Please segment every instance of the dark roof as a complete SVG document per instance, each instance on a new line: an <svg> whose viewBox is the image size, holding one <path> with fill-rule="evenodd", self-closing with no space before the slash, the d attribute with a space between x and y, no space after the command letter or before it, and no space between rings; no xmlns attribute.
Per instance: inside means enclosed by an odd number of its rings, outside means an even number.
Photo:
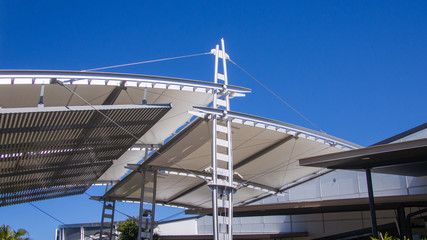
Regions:
<svg viewBox="0 0 427 240"><path fill-rule="evenodd" d="M303 237L307 237L309 233L305 232L292 232L294 233L265 234L233 234L233 239L245 240L262 239L278 239ZM207 239L212 240L214 236L210 235L171 235L167 236L163 235L164 236L160 235L158 239L165 240L198 240L203 240Z"/></svg>
<svg viewBox="0 0 427 240"><path fill-rule="evenodd" d="M396 135L381 141L370 146L388 144L403 138L408 136L425 129L427 128L427 123L425 123L418 126Z"/></svg>
<svg viewBox="0 0 427 240"><path fill-rule="evenodd" d="M237 206L233 208L235 218L236 217L263 216L274 215L294 215L318 213L340 212L361 211L365 211L369 210L369 198L352 198L350 199L342 199L326 200L302 202L294 202L271 204L250 205L242 206ZM427 194L422 194L418 195L388 196L375 198L375 208L378 210L397 209L401 205L408 207L427 207ZM212 209L197 209L195 210L186 210L186 214L201 214L208 215L212 214Z"/></svg>
<svg viewBox="0 0 427 240"><path fill-rule="evenodd" d="M299 162L301 166L319 167L333 169L342 169L353 170L370 168L374 172L411 176L427 176L427 138L415 140L395 143L379 145L353 150L300 159Z"/></svg>

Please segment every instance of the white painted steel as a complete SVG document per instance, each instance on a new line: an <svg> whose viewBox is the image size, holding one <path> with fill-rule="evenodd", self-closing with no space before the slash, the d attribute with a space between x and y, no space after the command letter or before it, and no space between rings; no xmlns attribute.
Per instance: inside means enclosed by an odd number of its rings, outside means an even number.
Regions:
<svg viewBox="0 0 427 240"><path fill-rule="evenodd" d="M221 125L217 125L216 129L218 132L227 133L228 131L227 127Z"/></svg>
<svg viewBox="0 0 427 240"><path fill-rule="evenodd" d="M126 87L119 95L113 105L141 104L144 98L149 104L167 104L172 103L173 109L157 124L140 139L143 143L156 144L163 144L165 140L174 134L176 130L190 120L192 115L187 113L194 106L207 106L212 100L212 92L222 90L222 84L218 84L193 80L142 75L70 71L45 71L23 70L0 70L0 100L3 109L8 108L18 108L37 107L40 94L41 86L45 85L43 101L45 106L51 107L56 106L79 106L88 105L76 96L79 95L94 105L102 105L107 96L117 87ZM138 163L146 153L142 150L138 153L127 153L114 162L113 166L102 175L99 180L104 181L119 179L128 171L122 167L128 163ZM237 96L250 92L250 89L229 86L230 91L234 92ZM63 82L68 87L77 94L70 92L55 82ZM148 91L145 97L144 90Z"/></svg>
<svg viewBox="0 0 427 240"><path fill-rule="evenodd" d="M225 50L224 40L221 38L221 52L217 44L215 52L215 83L219 79L224 82L223 89L219 94L215 91L213 108L218 109L225 109L223 116L213 115L210 117L213 119L212 130L212 177L213 181L209 183L209 187L212 191L213 226L213 234L215 240L222 239L232 240L232 205L233 207L232 197L233 191L229 191L234 188L233 183L233 166L231 142L231 132L230 121L226 119L226 128L218 123L218 118L224 121L223 117L226 117L227 112L230 108L229 103L229 97L230 93L227 89L228 82L227 75L226 57ZM228 208L227 221L220 224L218 219L219 215L219 205L224 209ZM222 57L223 67L223 74L218 72L218 58ZM226 143L226 154L220 153L217 145L223 144ZM221 161L227 162L227 169L218 168L218 160ZM223 170L226 170L227 175L220 174L217 170L224 172ZM225 179L219 179L219 175L225 177ZM224 133L222 134L217 134L217 131ZM221 96L224 100L220 99ZM226 225L224 230L224 224Z"/></svg>
<svg viewBox="0 0 427 240"><path fill-rule="evenodd" d="M212 83L194 80L174 78L143 75L107 73L93 72L65 71L19 70L0 70L0 84L6 85L11 84L51 84L51 79L54 79L65 84L92 85L119 86L124 82L124 86L142 87L167 89L174 88L178 88L183 91L195 91L198 89L202 89L206 92L212 92L214 90L223 88L222 86ZM248 93L251 91L245 88L230 86L231 92Z"/></svg>
<svg viewBox="0 0 427 240"><path fill-rule="evenodd" d="M192 172L202 170L211 166L211 136L212 124L211 120L200 119L196 126L192 128L184 137L178 141L171 139L171 143L164 151L160 148L161 155L150 158L152 166L174 167L181 170L182 175L172 171L166 171L160 175L158 182L158 194L157 199L161 202L166 202L170 205L179 206L189 206L211 208L210 191L206 186L200 188L171 202L167 201L172 197L184 192L193 186L204 183L203 176L196 177ZM301 167L296 163L299 158L342 151L342 149L332 146L327 143L312 140L301 137L284 143L275 149L256 158L251 162L234 170L243 176L243 181L248 180L269 186L273 189L259 188L252 186L244 186L236 192L234 200L236 204L242 203L273 192L280 192L281 187L290 185L300 179L316 173L321 169ZM272 128L263 128L247 125L235 118L232 124L233 134L233 160L235 165L254 154L291 135ZM132 198L133 194L127 192L132 188L140 181L133 181L135 174L131 174L114 192L113 196L128 196ZM245 115L247 119L256 120L257 118L252 119ZM346 147L354 148L353 144ZM139 195L135 191L135 196Z"/></svg>
<svg viewBox="0 0 427 240"><path fill-rule="evenodd" d="M222 160L220 161L228 162L229 160L229 156L225 154L217 153L216 156L217 160Z"/></svg>
<svg viewBox="0 0 427 240"><path fill-rule="evenodd" d="M261 128L285 133L291 135L298 135L298 137L305 138L309 140L325 144L346 150L347 149L353 149L360 148L361 146L326 134L291 124L273 120L255 116L236 112L228 112L227 115L233 123L237 123ZM194 107L192 113L196 113L197 116L205 116L213 114L222 115L223 111L219 111L212 108Z"/></svg>
<svg viewBox="0 0 427 240"><path fill-rule="evenodd" d="M217 139L217 142L216 142L218 146L227 147L229 146L229 142L225 140L219 139Z"/></svg>

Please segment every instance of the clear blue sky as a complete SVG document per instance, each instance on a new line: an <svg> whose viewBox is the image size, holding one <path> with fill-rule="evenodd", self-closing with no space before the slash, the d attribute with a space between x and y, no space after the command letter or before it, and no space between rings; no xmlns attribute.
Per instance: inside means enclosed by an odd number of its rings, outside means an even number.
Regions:
<svg viewBox="0 0 427 240"><path fill-rule="evenodd" d="M427 1L169 1L12 1L0 0L0 69L34 69L79 70L211 51L221 38L225 38L227 51L231 58L329 134L366 146L426 122L427 84ZM297 114L275 98L258 84L234 66L229 65L230 84L248 87L254 91L245 98L234 99L232 106L233 110L257 115L307 127L314 128ZM201 56L193 58L112 69L107 71L181 77L213 82L213 56ZM0 224L8 224L15 228L26 228L34 240L53 239L55 228L60 224L28 204L21 205L0 208ZM67 224L100 221L101 204L88 200L87 195L36 202L36 205ZM118 209L130 215L137 216L137 204L119 204ZM161 219L175 212L163 207L158 213ZM102 194L103 188L92 188L87 192L92 195ZM126 218L118 214L120 220Z"/></svg>

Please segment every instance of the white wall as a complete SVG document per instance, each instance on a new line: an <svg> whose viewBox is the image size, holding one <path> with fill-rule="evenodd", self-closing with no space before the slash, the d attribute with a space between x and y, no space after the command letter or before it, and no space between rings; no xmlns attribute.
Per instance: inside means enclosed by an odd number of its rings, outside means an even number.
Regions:
<svg viewBox="0 0 427 240"><path fill-rule="evenodd" d="M157 233L160 235L196 235L197 233L197 223L196 219L192 219L163 223L159 224L155 231Z"/></svg>
<svg viewBox="0 0 427 240"><path fill-rule="evenodd" d="M359 211L357 212L334 213L282 216L246 217L238 218L234 218L233 229L234 234L277 233L302 232L308 232L309 236L307 239L341 233L370 227L370 215L368 211ZM322 200L367 197L367 192L366 177L364 172L355 171L337 170L319 177L290 189L284 196L272 196L253 204L264 204ZM420 194L427 194L427 177L410 177L394 175L380 174L373 173L374 196L386 196ZM197 220L197 229L199 234L212 234L212 221L211 217L204 217ZM388 223L395 222L395 213L392 209L387 211L377 211L377 221L379 225ZM406 209L408 214L412 209Z"/></svg>

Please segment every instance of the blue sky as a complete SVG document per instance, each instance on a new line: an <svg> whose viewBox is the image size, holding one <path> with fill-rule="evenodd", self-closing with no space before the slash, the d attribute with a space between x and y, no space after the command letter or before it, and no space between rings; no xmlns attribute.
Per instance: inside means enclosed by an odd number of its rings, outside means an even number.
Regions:
<svg viewBox="0 0 427 240"><path fill-rule="evenodd" d="M233 60L329 134L366 146L426 122L427 84L427 1L138 1L10 1L0 0L0 69L36 69L79 70L211 51L223 36L225 40L227 51ZM229 64L229 80L231 84L250 88L254 91L245 98L234 99L232 103L233 110L291 123L314 129L310 124L233 65ZM213 81L213 57L209 55L192 58L118 68L107 70L113 72L148 74ZM54 229L60 224L28 204L21 205L0 208L0 224L9 224L16 228L26 228L34 239L53 239ZM66 223L100 221L101 204L87 199L87 195L35 202L34 204ZM137 215L137 204L119 204L118 209L130 215ZM164 208L158 212L159 220L177 211ZM87 192L92 195L102 194L103 188L92 188Z"/></svg>

